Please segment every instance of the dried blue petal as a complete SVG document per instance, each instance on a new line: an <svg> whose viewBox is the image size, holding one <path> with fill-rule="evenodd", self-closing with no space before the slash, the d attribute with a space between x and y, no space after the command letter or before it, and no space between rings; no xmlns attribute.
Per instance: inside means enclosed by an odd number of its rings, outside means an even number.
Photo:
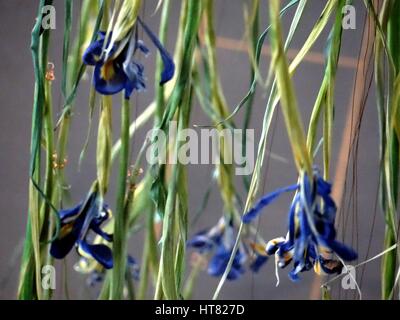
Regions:
<svg viewBox="0 0 400 320"><path fill-rule="evenodd" d="M206 231L204 231L197 234L193 237L187 242L187 246L190 247L195 248L202 252L203 251L208 251L212 249L215 244L215 243L211 237L207 235Z"/></svg>
<svg viewBox="0 0 400 320"><path fill-rule="evenodd" d="M79 238L81 229L83 225L83 220L76 221L78 222L67 224L63 224L61 221L61 226L59 235L51 244L50 249L50 253L54 258L59 259L63 259L72 249Z"/></svg>
<svg viewBox="0 0 400 320"><path fill-rule="evenodd" d="M275 200L282 194L286 192L290 192L294 191L298 189L298 184L278 189L275 191L268 194L260 199L253 208L250 209L242 218L243 223L249 223L258 216L262 209L266 206L270 204Z"/></svg>
<svg viewBox="0 0 400 320"><path fill-rule="evenodd" d="M111 234L106 233L105 231L101 229L99 225L93 225L93 223L90 227L91 230L100 236L104 239L109 242L112 242L113 240L113 235Z"/></svg>
<svg viewBox="0 0 400 320"><path fill-rule="evenodd" d="M83 240L79 242L79 250L83 253L87 254L94 258L97 261L106 269L111 269L113 266L112 252L110 248L107 246L103 244L90 244Z"/></svg>
<svg viewBox="0 0 400 320"><path fill-rule="evenodd" d="M163 64L163 70L161 76L160 85L162 85L172 79L174 75L175 70L175 66L173 60L162 44L160 42L157 37L138 16L138 20L141 25L155 46L156 46L160 53Z"/></svg>
<svg viewBox="0 0 400 320"><path fill-rule="evenodd" d="M125 84L125 98L128 99L134 90L139 91L145 90L146 86L144 73L144 69L143 65L133 60L132 60L125 66L124 64L124 70L126 75L128 79Z"/></svg>
<svg viewBox="0 0 400 320"><path fill-rule="evenodd" d="M232 250L228 250L222 245L218 247L217 252L212 258L209 264L208 269L208 274L217 277L222 276L226 269L232 253ZM227 277L228 280L235 280L239 278L245 271L243 264L243 257L240 251L241 250L237 250L232 265L231 269L228 274Z"/></svg>
<svg viewBox="0 0 400 320"><path fill-rule="evenodd" d="M267 262L268 258L267 256L257 255L255 260L250 264L250 269L254 272L258 272L263 265Z"/></svg>
<svg viewBox="0 0 400 320"><path fill-rule="evenodd" d="M136 44L137 44L137 48L145 55L148 55L150 51L147 47L142 40L138 40Z"/></svg>
<svg viewBox="0 0 400 320"><path fill-rule="evenodd" d="M85 51L82 58L83 62L87 65L96 65L100 60L104 44L105 33L103 32L99 32L99 37L97 41L92 42L89 46Z"/></svg>
<svg viewBox="0 0 400 320"><path fill-rule="evenodd" d="M82 203L81 203L76 206L72 208L61 210L58 212L60 220L65 220L69 218L71 218L77 215L81 209L82 205Z"/></svg>
<svg viewBox="0 0 400 320"><path fill-rule="evenodd" d="M335 240L327 242L326 241L325 245L338 255L341 258L346 261L349 261L356 260L358 256L357 252L356 252L351 248L342 243L339 242Z"/></svg>

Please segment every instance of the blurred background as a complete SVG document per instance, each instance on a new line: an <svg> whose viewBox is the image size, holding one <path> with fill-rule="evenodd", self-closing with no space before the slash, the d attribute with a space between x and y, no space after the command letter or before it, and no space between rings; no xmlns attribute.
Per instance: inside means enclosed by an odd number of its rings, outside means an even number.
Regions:
<svg viewBox="0 0 400 320"><path fill-rule="evenodd" d="M30 47L30 35L35 19L38 1L14 0L0 0L0 34L1 42L0 104L2 112L0 125L0 299L15 299L19 270L19 264L27 215L29 148L34 81ZM338 223L340 238L358 250L360 262L381 252L383 241L383 217L377 205L379 133L373 85L365 105L357 150L357 165L350 161ZM243 9L247 1L233 0L216 0L216 26L218 38L218 66L226 99L232 110L248 90L250 69L244 35L244 22ZM226 282L220 297L224 299L308 299L318 286L313 272L301 274L301 282L292 283L287 276L289 269L280 270L280 285L276 287L274 260L270 260L256 275L248 272L238 281ZM333 153L338 159L348 117L352 115L354 82L365 19L365 10L361 1L355 1L356 13L356 30L344 30L340 65L337 76L336 101ZM90 84L87 77L81 82L75 106L68 157L67 174L73 201L77 202L85 195L95 176L95 129L92 134L86 158L78 171L78 158L86 137L88 122L88 94ZM278 109L270 136L260 196L281 186L292 184L297 178L282 118ZM308 123L310 112L323 77L324 58L323 53L329 27L322 35L294 76L295 87L304 122ZM74 299L94 299L99 288L86 288L84 276L76 273L72 267L78 257L74 252L68 256L66 265L58 261L57 288L54 298L65 299L63 280L67 277L69 296ZM56 14L56 29L52 32L49 58L55 65L55 80L53 84L53 100L56 112L61 111L62 101L60 92L63 25L63 0L55 0ZM290 196L284 196L266 209L260 220L258 231L266 240L285 235L287 226L287 210ZM212 165L190 165L189 170L190 218L198 211L211 180L213 169ZM380 295L380 259L356 269L357 279L365 299L378 299ZM289 54L291 58L301 47L323 8L325 1L312 0L307 7L299 29L294 38ZM217 187L214 183L208 204L196 224L190 227L191 234L215 224L221 215L222 204ZM152 100L154 93L153 85L154 53L145 62L148 79L148 90L135 95L133 116L139 115ZM255 100L251 127L255 129L256 147L260 134L267 96L258 89ZM210 299L219 281L202 272L196 285L193 299ZM141 16L154 32L158 32L159 12L154 13L158 0L145 0ZM173 0L172 4L167 49L174 50L181 1ZM128 252L140 260L143 234L139 231L132 236ZM340 280L331 284L334 298L357 299L356 290L340 290ZM211 123L196 102L191 119L191 125ZM145 135L150 128L149 123L132 140L133 155L137 154ZM262 0L260 15L260 31L268 25L267 1ZM264 78L267 73L270 59L267 41L260 68ZM115 203L115 174L106 202ZM288 29L294 12L293 8L283 19L285 29ZM237 177L237 184L243 200L247 197L242 188L242 177ZM114 116L115 138L119 131L119 111ZM76 0L75 5L75 26L81 2ZM243 123L243 111L234 119L238 125ZM339 167L336 161L332 161L333 174Z"/></svg>

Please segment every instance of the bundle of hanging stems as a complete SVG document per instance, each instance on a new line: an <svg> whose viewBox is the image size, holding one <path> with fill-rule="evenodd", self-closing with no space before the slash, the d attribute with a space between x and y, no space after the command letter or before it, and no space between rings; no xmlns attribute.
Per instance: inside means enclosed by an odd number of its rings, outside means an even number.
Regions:
<svg viewBox="0 0 400 320"><path fill-rule="evenodd" d="M347 262L359 258L354 249L338 240L336 214L342 203L335 203L331 167L335 102L335 83L340 57L344 10L353 1L329 0L294 58L289 62L287 52L311 1L303 0L279 1L247 1L245 7L244 28L248 54L250 83L242 83L249 91L235 107L226 102L218 63L215 8L214 0L182 0L174 53L167 50L172 1L160 0L154 9L157 14L148 19L144 15L144 0L84 0L74 16L73 0L64 0L62 71L61 79L62 111L56 114L52 97L56 69L48 50L54 43L51 29L42 28L43 7L54 4L52 0L39 0L37 19L32 31L31 44L35 81L30 152L29 205L18 289L18 299L52 299L55 291L42 285L43 266L55 266L56 260L72 256L75 271L85 274L90 284L98 286L97 299L191 299L199 276L204 271L220 280L211 298L218 299L226 281L241 281L244 272L263 272L264 263L274 263L277 269L288 267L290 279L301 285L301 273L314 269L318 277L337 274L331 281L347 273ZM372 259L381 259L382 299L394 299L399 286L398 211L400 106L400 2L392 0L379 1L363 0L367 18L374 27L372 55L380 133L380 204L386 226L382 252ZM262 129L253 172L239 188L233 166L226 161L226 155L233 152L232 146L225 138L220 139L219 160L210 176L211 188L219 189L223 210L218 213L206 206L210 190L206 190L201 211L212 210L214 220L206 230L198 231L195 226L198 215L188 202L189 181L186 164L159 161L145 162L145 155L148 149L153 157L160 159L155 136L149 136L136 154L132 153L131 142L138 131L147 123L152 122L154 130L167 134L166 159L177 155L185 140L184 131L191 126L191 110L197 101L209 119L209 126L221 132L250 126L256 89L266 96ZM70 156L69 140L72 121L83 114L75 99L84 82L90 82L88 110L89 116L88 130L79 161L83 161L97 119L96 172L86 191L74 205L70 200L69 178L65 170ZM282 113L297 175L292 184L265 195L259 194L271 126L278 108ZM327 29L330 33L326 40L325 61L321 82L306 130L292 79L309 51ZM288 226L287 234L272 239L252 222L286 191L294 195L282 222ZM136 97L145 88L154 89L154 99L137 118L132 118ZM129 249L129 238L140 226L144 229L142 253L140 257ZM154 83L148 82L142 60L150 51L156 55ZM259 67L264 44L269 41L272 57L265 80ZM294 13L287 36L282 33L282 18L289 12ZM269 25L260 26L260 8L267 6ZM110 186L116 184L116 203L107 202ZM147 25L147 20L160 18L158 34ZM116 161L118 169L117 182L112 184L111 168ZM112 128L112 120L120 112L120 127ZM323 297L330 297L328 286L323 285ZM244 123L239 123L236 116L243 111ZM354 144L359 133L355 130L350 139ZM315 156L321 152L323 161L319 165ZM75 35L72 25L78 25ZM172 123L175 129L170 136ZM349 162L339 164L347 167Z"/></svg>

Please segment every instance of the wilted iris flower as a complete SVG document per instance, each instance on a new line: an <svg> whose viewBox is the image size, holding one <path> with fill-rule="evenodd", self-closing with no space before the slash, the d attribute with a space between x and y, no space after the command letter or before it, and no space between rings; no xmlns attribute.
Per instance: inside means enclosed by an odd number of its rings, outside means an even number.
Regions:
<svg viewBox="0 0 400 320"><path fill-rule="evenodd" d="M91 44L86 50L83 56L83 60L85 64L95 66L93 80L93 85L98 92L104 95L113 95L125 89L125 97L127 100L135 89L139 91L146 88L146 80L144 72L144 66L139 61L137 57L138 52L148 55L149 50L144 43L138 36L138 31L139 23L151 41L160 53L163 64L163 70L161 75L160 86L172 79L175 69L174 62L169 54L158 39L139 17L138 18L131 31L127 34L126 38L112 44L110 42L111 38L111 34L107 35L103 32L99 32L98 39Z"/></svg>
<svg viewBox="0 0 400 320"><path fill-rule="evenodd" d="M298 273L309 270L314 267L315 271L319 274L322 272L329 274L341 272L343 267L342 261L350 261L357 258L357 253L351 248L343 244L336 240L336 232L334 227L336 211L336 206L331 196L331 184L327 182L320 176L319 172L315 168L311 182L305 173L301 177L298 184L279 189L265 196L248 212L243 217L243 223L249 223L260 214L262 209L276 199L280 195L285 192L296 191L296 192L289 210L289 223L287 236L274 239L268 242L266 249L267 254L271 255L275 254L279 268L284 268L293 261L293 268L289 275L293 281L299 280ZM338 260L335 255L340 258Z"/></svg>
<svg viewBox="0 0 400 320"><path fill-rule="evenodd" d="M75 271L84 274L88 274L87 283L88 286L93 287L97 284L101 283L104 281L106 273L106 268L97 261L86 257L81 257L77 263L74 266ZM132 256L128 255L127 260L127 270L131 276L135 280L139 280L140 274L140 267L136 260Z"/></svg>
<svg viewBox="0 0 400 320"><path fill-rule="evenodd" d="M201 253L208 252L212 250L215 246L221 243L225 230L225 219L221 218L217 224L210 229L199 232L191 239L187 242L187 246L197 249Z"/></svg>
<svg viewBox="0 0 400 320"><path fill-rule="evenodd" d="M209 263L207 273L213 276L218 277L223 275L227 267L232 251L233 246L228 248L222 243L216 247L216 251ZM227 276L227 280L233 280L237 279L245 272L244 265L246 258L240 247L236 252L235 256L233 260L232 266Z"/></svg>
<svg viewBox="0 0 400 320"><path fill-rule="evenodd" d="M218 277L223 275L226 269L232 253L235 242L235 228L232 222L227 224L224 217L219 220L217 225L207 230L198 233L191 239L187 243L188 247L195 248L200 254L207 255L211 255L207 270L208 274ZM240 243L233 260L232 266L227 276L227 280L234 280L239 278L245 271L245 264L249 262L251 271L257 272L262 265L266 262L267 259L266 252L258 250L261 246L249 240L249 245L247 245L247 239L243 239Z"/></svg>
<svg viewBox="0 0 400 320"><path fill-rule="evenodd" d="M107 205L101 205L96 192L92 192L84 202L71 209L60 210L59 214L61 222L59 235L51 244L50 253L54 258L61 259L65 257L71 250L76 245L79 254L84 257L93 258L105 268L110 270L113 266L113 262L111 249L106 245L101 243L95 244L88 242L88 233L92 231L108 242L112 242L112 236L101 229L102 224L111 217L111 212Z"/></svg>

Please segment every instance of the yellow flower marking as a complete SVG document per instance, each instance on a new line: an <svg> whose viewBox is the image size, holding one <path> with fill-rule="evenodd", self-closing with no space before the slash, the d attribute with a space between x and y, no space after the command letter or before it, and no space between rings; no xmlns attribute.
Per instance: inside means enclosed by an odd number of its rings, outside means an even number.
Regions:
<svg viewBox="0 0 400 320"><path fill-rule="evenodd" d="M111 61L106 62L101 68L101 78L107 81L111 79L112 79L115 74L113 63L112 59Z"/></svg>
<svg viewBox="0 0 400 320"><path fill-rule="evenodd" d="M60 238L64 238L67 235L72 231L73 225L74 224L70 223L65 225L61 228L60 233Z"/></svg>
<svg viewBox="0 0 400 320"><path fill-rule="evenodd" d="M250 245L253 250L258 254L262 256L267 256L266 249L265 251L265 246L262 245L258 243L251 242Z"/></svg>

